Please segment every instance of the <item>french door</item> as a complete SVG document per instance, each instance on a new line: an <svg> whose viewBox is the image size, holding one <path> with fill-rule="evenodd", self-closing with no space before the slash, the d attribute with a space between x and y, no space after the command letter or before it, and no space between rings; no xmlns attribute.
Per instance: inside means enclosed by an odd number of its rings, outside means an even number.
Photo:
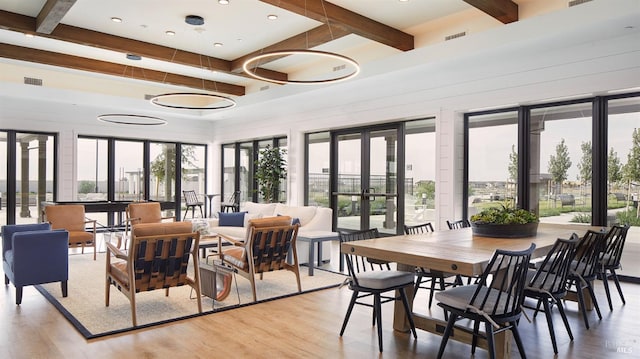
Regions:
<svg viewBox="0 0 640 359"><path fill-rule="evenodd" d="M401 198L397 195L403 191L399 186L402 182L398 178L398 168L404 168L399 162L399 152L402 127L398 125L370 129L359 129L333 133L333 173L338 174L332 178L332 206L336 220L336 229L353 230L376 228L382 233L394 234L398 233L398 223L402 223L402 211L397 210L403 207L398 203Z"/></svg>

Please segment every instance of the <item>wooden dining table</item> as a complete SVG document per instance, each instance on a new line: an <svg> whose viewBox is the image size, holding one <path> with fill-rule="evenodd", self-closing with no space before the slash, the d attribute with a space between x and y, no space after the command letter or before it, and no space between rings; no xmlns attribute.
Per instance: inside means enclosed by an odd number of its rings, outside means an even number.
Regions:
<svg viewBox="0 0 640 359"><path fill-rule="evenodd" d="M397 263L399 270L413 271L418 267L467 276L480 276L496 249L517 251L529 248L532 242L537 246L531 258L543 256L548 253L558 237L568 239L574 232L581 236L588 230L598 230L602 228L575 224L547 224L539 223L536 236L521 238L492 238L473 235L471 228L433 232L414 235L400 235L345 243L341 244L341 252L354 254ZM413 317L416 327L441 336L446 326L446 321L414 312ZM495 335L495 345L498 358L509 358L511 351L511 331L503 331ZM394 329L405 332L410 328L401 301L395 301L394 320ZM451 339L471 344L472 333L455 329ZM413 298L413 287L408 286L406 290L409 299ZM486 340L478 340L478 346L487 349Z"/></svg>

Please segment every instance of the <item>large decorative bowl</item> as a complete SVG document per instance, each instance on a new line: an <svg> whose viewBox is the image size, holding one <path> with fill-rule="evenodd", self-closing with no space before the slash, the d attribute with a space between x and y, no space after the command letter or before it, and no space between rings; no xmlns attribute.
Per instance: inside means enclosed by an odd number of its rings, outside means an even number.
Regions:
<svg viewBox="0 0 640 359"><path fill-rule="evenodd" d="M477 236L503 238L514 238L531 237L536 235L538 224L537 222L522 224L506 224L476 223L472 222L471 225L473 234Z"/></svg>

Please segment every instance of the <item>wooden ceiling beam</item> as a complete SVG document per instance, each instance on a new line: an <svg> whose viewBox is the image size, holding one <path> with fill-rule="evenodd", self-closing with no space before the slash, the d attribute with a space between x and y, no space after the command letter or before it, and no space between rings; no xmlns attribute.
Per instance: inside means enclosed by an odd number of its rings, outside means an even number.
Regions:
<svg viewBox="0 0 640 359"><path fill-rule="evenodd" d="M142 80L164 84L168 84L188 87L194 89L214 92L239 96L245 95L245 88L242 86L235 85L181 75L146 69L76 56L41 50L13 45L0 43L0 57L49 65L116 76L123 78Z"/></svg>
<svg viewBox="0 0 640 359"><path fill-rule="evenodd" d="M341 27L350 32L377 42L393 47L402 51L408 51L414 49L414 37L411 35L356 13L323 0L259 0L265 3L281 8L326 24L329 22L332 26Z"/></svg>
<svg viewBox="0 0 640 359"><path fill-rule="evenodd" d="M40 36L87 46L90 46L123 53L133 53L140 56L168 62L231 74L238 76L249 77L248 75L231 72L231 61L217 58L140 41L67 25L59 24L51 34L37 34ZM34 33L36 19L31 17L0 10L0 28L19 32ZM272 77L280 79L287 79L287 74L271 70L261 69L261 71L269 72Z"/></svg>
<svg viewBox="0 0 640 359"><path fill-rule="evenodd" d="M46 34L50 34L58 25L69 10L77 0L47 0L47 1L36 18L36 32Z"/></svg>
<svg viewBox="0 0 640 359"><path fill-rule="evenodd" d="M519 20L518 8L518 4L510 0L463 0L468 4L484 12L505 24L511 23Z"/></svg>

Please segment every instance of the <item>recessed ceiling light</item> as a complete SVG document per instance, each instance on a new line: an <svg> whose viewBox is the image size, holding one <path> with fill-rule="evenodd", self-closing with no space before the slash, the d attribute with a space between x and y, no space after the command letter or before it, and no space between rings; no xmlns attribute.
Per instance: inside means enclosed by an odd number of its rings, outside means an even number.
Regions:
<svg viewBox="0 0 640 359"><path fill-rule="evenodd" d="M274 14L271 14L267 16L267 19L271 20L275 20L279 17L278 16Z"/></svg>
<svg viewBox="0 0 640 359"><path fill-rule="evenodd" d="M231 2L228 0L218 0L218 3L222 5L227 5Z"/></svg>
<svg viewBox="0 0 640 359"><path fill-rule="evenodd" d="M222 47L223 45L222 43L216 42L212 45L215 47Z"/></svg>
<svg viewBox="0 0 640 359"><path fill-rule="evenodd" d="M25 33L25 35L24 33L25 37L30 38L34 38L35 36L34 34L30 33Z"/></svg>
<svg viewBox="0 0 640 359"><path fill-rule="evenodd" d="M140 55L132 54L128 54L127 53L126 58L130 60L134 60L136 61L141 60L141 56Z"/></svg>
<svg viewBox="0 0 640 359"><path fill-rule="evenodd" d="M164 33L168 36L174 36L175 34L175 32L170 30L169 30Z"/></svg>
<svg viewBox="0 0 640 359"><path fill-rule="evenodd" d="M118 23L121 23L122 21L122 19L117 17L111 17L111 21Z"/></svg>

